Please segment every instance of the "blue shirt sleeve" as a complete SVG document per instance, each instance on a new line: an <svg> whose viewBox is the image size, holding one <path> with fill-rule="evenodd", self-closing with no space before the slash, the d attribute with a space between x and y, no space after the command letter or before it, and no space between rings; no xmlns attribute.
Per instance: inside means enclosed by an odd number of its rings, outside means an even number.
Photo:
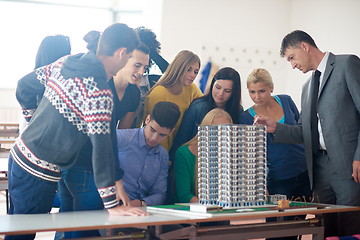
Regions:
<svg viewBox="0 0 360 240"><path fill-rule="evenodd" d="M116 157L115 159L116 163L115 165L116 181L118 181L122 179L124 174L124 172L122 168L120 166L120 161L118 157L118 155L116 152ZM121 147L122 145L122 141L124 138L124 131L121 131L121 129L116 129L117 147L118 150L120 145Z"/></svg>

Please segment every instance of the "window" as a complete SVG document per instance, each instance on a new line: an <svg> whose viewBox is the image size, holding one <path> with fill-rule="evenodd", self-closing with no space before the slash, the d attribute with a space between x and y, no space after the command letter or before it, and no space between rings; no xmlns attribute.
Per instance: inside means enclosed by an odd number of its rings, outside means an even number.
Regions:
<svg viewBox="0 0 360 240"><path fill-rule="evenodd" d="M34 69L36 53L42 39L48 35L53 35L60 34L69 36L72 47L72 54L87 51L86 44L82 39L85 34L91 30L103 31L108 26L114 22L122 22L127 24L131 27L136 27L140 25L150 28L159 36L162 0L151 1L139 0L134 5L132 0L120 0L121 6L111 6L116 1L108 0L79 0L75 1L71 0L24 1L20 0L16 1L8 1L0 0L0 20L2 28L2 32L0 40L0 64L1 68L0 75L0 88L15 88L18 80L26 74Z"/></svg>

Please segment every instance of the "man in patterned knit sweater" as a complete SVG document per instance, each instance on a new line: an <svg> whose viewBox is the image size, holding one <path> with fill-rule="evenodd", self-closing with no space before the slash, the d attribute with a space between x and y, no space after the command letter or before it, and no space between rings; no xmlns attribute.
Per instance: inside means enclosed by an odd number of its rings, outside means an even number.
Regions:
<svg viewBox="0 0 360 240"><path fill-rule="evenodd" d="M69 168L75 163L78 153L89 138L92 143L93 147L93 162L95 181L100 195L106 208L110 214L125 215L145 215L146 213L137 208L119 206L119 200L126 196L122 186L116 187L114 182L122 178L121 174L115 175L115 158L111 133L112 124L111 117L113 104L112 95L106 80L115 75L126 63L135 47L140 43L136 32L124 24L117 23L110 26L102 34L97 53L78 54L73 56L64 57L49 65L37 69L24 77L18 82L17 97L22 104L23 110L30 122L28 127L17 140L10 152L9 159L9 174L10 214L24 214L47 213L51 209L58 182L61 177L60 168ZM43 97L38 106L34 92L38 92L33 88L46 86ZM25 235L23 236L6 236L6 239L34 239L35 235ZM38 80L45 86L39 86Z"/></svg>

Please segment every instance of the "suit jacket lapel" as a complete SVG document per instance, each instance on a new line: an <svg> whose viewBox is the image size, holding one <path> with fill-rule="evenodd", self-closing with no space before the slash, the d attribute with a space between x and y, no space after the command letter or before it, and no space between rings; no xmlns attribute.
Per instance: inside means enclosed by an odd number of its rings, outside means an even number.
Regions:
<svg viewBox="0 0 360 240"><path fill-rule="evenodd" d="M331 53L329 55L325 70L322 81L320 86L319 93L319 99L321 95L323 89L326 84L333 69L333 65L335 62L335 55Z"/></svg>
<svg viewBox="0 0 360 240"><path fill-rule="evenodd" d="M313 85L313 73L311 77L305 84L304 84L302 96L302 107L301 109L302 119L306 119L307 120L302 122L303 125L308 123L310 124L311 109L310 105L311 106L312 101L314 101L311 94L314 86ZM310 121L307 121L308 120Z"/></svg>

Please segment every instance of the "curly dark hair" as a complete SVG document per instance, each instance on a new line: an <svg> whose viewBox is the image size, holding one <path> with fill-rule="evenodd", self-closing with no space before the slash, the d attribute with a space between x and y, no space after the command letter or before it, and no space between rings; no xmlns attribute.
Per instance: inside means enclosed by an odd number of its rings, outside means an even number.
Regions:
<svg viewBox="0 0 360 240"><path fill-rule="evenodd" d="M148 46L151 52L155 52L159 53L161 49L160 42L156 39L157 37L155 33L150 29L143 27L145 26L141 26L136 28L135 29L135 30L138 34L141 42L142 42L147 46Z"/></svg>
<svg viewBox="0 0 360 240"><path fill-rule="evenodd" d="M93 52L96 53L97 48L101 33L99 31L91 30L93 31L89 31L83 38L84 41L87 42L87 46L86 46L88 50Z"/></svg>

